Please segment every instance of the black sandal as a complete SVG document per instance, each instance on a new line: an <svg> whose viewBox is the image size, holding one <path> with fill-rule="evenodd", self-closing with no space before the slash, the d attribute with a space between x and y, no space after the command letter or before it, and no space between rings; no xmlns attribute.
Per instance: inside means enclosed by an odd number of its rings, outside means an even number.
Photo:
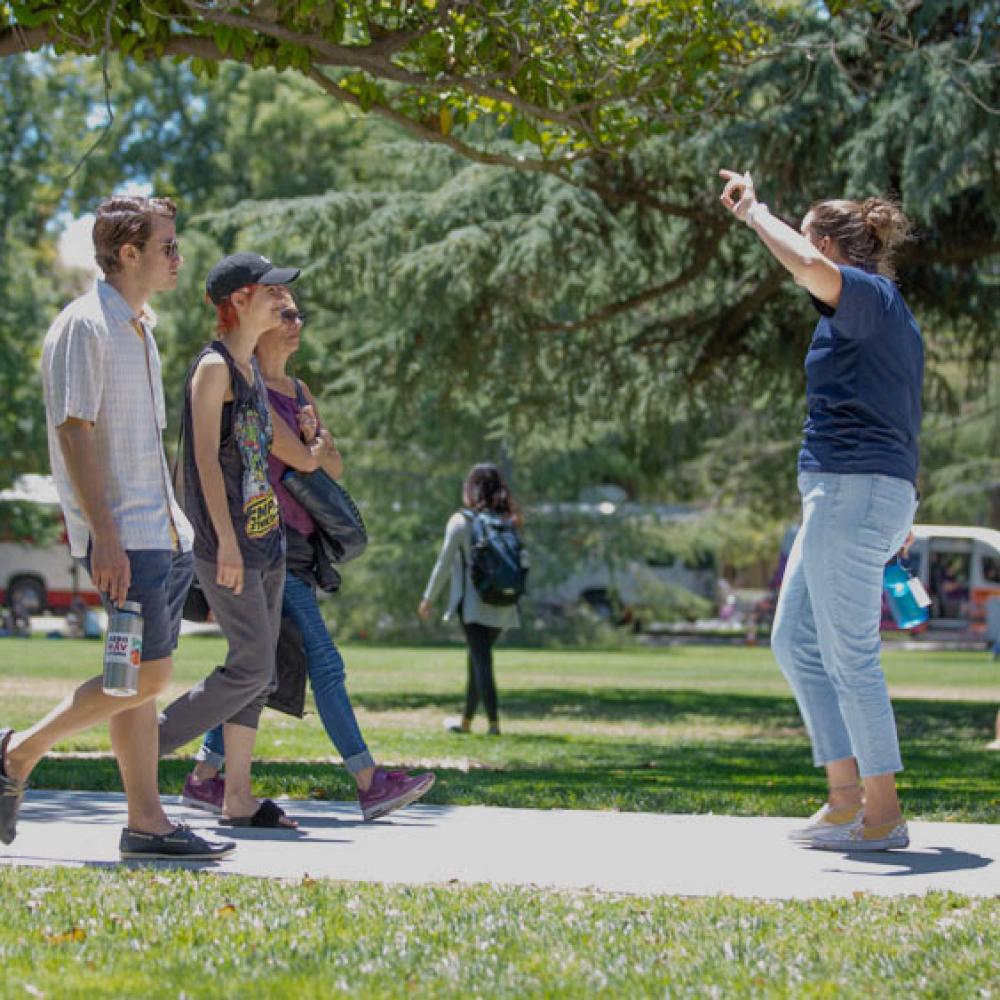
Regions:
<svg viewBox="0 0 1000 1000"><path fill-rule="evenodd" d="M270 799L263 799L256 812L251 816L228 818L223 818L218 821L220 826L241 827L295 829L280 822L287 814Z"/></svg>
<svg viewBox="0 0 1000 1000"><path fill-rule="evenodd" d="M9 741L14 731L9 728L0 730L0 843L11 844L16 837L16 823L18 812L26 790L28 786L27 782L9 777L6 772L4 762Z"/></svg>

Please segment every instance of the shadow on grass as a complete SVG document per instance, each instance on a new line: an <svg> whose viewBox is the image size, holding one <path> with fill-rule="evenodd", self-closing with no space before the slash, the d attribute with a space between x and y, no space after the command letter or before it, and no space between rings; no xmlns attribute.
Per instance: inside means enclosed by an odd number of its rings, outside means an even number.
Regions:
<svg viewBox="0 0 1000 1000"><path fill-rule="evenodd" d="M711 718L786 727L800 727L802 722L791 694L781 696L675 689L647 689L600 687L563 689L551 688L500 690L501 715L508 718L570 720L661 722L682 716ZM901 739L929 733L940 736L991 732L997 706L982 702L899 699L894 702ZM461 691L455 689L446 691L412 692L368 692L351 697L356 705L373 712L433 709L448 712L461 700Z"/></svg>
<svg viewBox="0 0 1000 1000"><path fill-rule="evenodd" d="M803 815L815 809L823 794L822 773L812 767L808 744L793 700L783 697L677 690L597 689L515 690L501 696L504 718L522 719L667 722L681 717L691 720L697 739L684 739L651 730L648 739L595 733L507 735L499 741L471 738L460 747L469 769L437 768L438 781L426 801L437 804L480 804L541 808L583 808L746 815ZM1000 755L982 751L996 708L982 703L899 700L896 709L906 768L899 781L910 815L998 823L997 789L1000 784ZM319 799L353 800L355 788L343 769L322 761L260 761L253 766L257 793ZM116 766L111 758L44 760L33 776L35 786L51 788L121 790ZM453 706L454 693L370 694L357 701L373 711ZM445 756L439 734L407 733L408 758L413 761ZM167 758L160 765L160 781L164 796L178 794L191 762ZM759 737L712 735L711 721L752 723Z"/></svg>
<svg viewBox="0 0 1000 1000"><path fill-rule="evenodd" d="M781 718L782 725L798 725L799 719L794 702L789 698L743 694L715 693L681 689L647 689L602 687L573 689L543 688L500 690L501 715L508 718L570 720L662 722L678 716L724 717L737 722L757 721L763 716ZM447 711L460 702L463 692L457 689L445 691L403 692L367 692L351 696L356 705L375 712L433 709Z"/></svg>

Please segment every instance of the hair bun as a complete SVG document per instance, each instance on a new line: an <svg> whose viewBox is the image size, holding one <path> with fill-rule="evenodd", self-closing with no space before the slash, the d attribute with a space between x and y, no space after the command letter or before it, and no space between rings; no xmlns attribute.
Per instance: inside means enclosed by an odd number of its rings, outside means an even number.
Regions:
<svg viewBox="0 0 1000 1000"><path fill-rule="evenodd" d="M870 196L861 205L861 215L865 226L882 248L891 249L907 239L910 229L910 223L897 204L889 200Z"/></svg>

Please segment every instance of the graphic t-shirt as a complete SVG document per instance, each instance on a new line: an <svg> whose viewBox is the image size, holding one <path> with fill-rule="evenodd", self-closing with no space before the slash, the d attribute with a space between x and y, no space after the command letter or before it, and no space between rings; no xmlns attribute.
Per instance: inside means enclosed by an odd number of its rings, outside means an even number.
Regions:
<svg viewBox="0 0 1000 1000"><path fill-rule="evenodd" d="M191 377L204 356L210 352L218 353L227 363L234 400L224 404L221 416L219 457L230 515L246 568L269 569L282 565L284 558L284 540L277 498L269 481L267 461L273 438L266 389L255 359L251 360L253 383L248 384L222 341L214 341L199 354L189 373L184 409L184 482L185 510L195 529L194 553L198 558L215 562L218 551L218 539L207 509L194 455L194 442L191 400Z"/></svg>
<svg viewBox="0 0 1000 1000"><path fill-rule="evenodd" d="M881 474L916 482L919 457L918 438L920 429L924 355L921 332L895 284L890 279L849 266L841 266L843 286L836 310L813 298L813 304L821 314L805 359L808 412L798 464L799 470L844 473Z"/></svg>

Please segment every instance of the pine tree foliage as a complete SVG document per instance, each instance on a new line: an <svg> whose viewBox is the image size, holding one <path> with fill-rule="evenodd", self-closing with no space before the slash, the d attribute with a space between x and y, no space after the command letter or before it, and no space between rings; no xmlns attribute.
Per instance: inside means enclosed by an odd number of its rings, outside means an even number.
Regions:
<svg viewBox="0 0 1000 1000"><path fill-rule="evenodd" d="M300 290L314 318L300 364L360 440L408 441L407 462L436 464L450 447L458 465L482 447L504 447L521 459L546 455L545 469L566 468L566 496L583 475L609 475L638 489L669 467L677 495L739 497L748 480L766 501L785 496L801 411L801 356L813 318L806 303L742 229L732 226L718 209L715 169L724 163L751 167L771 208L795 222L815 197L896 191L919 228L902 262L901 283L928 335L932 361L929 404L958 406L940 369L957 359L981 374L996 351L997 5L930 1L919 4L801 6L778 23L751 62L727 68L725 99L691 117L666 120L660 138L640 130L551 174L531 169L539 144L478 105L474 122L451 118L449 135L500 153L509 170L488 167L444 144L385 141L397 132L348 117L314 81L226 64L194 83L184 70L149 58L113 80L116 121L98 153L84 163L68 195L80 207L128 175L147 178L182 201L186 264L181 292L161 309L173 398L187 362L210 325L199 285L215 255L247 244L310 265ZM79 84L78 124L92 121L103 92L94 66ZM96 27L78 37L98 46L109 3L88 5ZM62 149L62 168L75 163L93 134ZM133 16L131 4L117 4L114 16ZM40 15L56 5L24 4Z"/></svg>
<svg viewBox="0 0 1000 1000"><path fill-rule="evenodd" d="M0 61L0 456L0 488L7 486L20 471L36 471L40 457L45 455L45 425L36 373L41 333L48 326L64 294L73 287L71 277L61 272L49 232L61 208L66 165L83 151L77 125L88 109L86 72L75 66L57 67L44 59Z"/></svg>
<svg viewBox="0 0 1000 1000"><path fill-rule="evenodd" d="M310 264L304 289L316 301L344 369L342 389L394 384L399 415L407 421L430 406L443 415L463 406L489 415L495 434L516 437L607 420L657 428L711 408L774 410L774 398L794 385L812 318L808 304L754 240L718 210L715 169L724 162L752 168L763 198L795 224L817 197L896 192L919 229L900 262L901 284L936 350L957 337L966 358L979 362L995 353L997 288L990 268L999 248L995 175L997 116L987 109L996 85L975 61L995 37L982 25L960 29L947 18L955 5L938 4L938 18L904 24L863 14L834 41L820 20L778 59L758 61L739 81L741 109L688 136L646 140L614 167L587 166L574 185L546 175L487 168L432 148L400 143L386 147L382 159L397 170L395 189L338 191L301 201L250 202L205 220L210 229L240 230L242 241L294 251ZM925 48L904 46L905 32L920 30Z"/></svg>

